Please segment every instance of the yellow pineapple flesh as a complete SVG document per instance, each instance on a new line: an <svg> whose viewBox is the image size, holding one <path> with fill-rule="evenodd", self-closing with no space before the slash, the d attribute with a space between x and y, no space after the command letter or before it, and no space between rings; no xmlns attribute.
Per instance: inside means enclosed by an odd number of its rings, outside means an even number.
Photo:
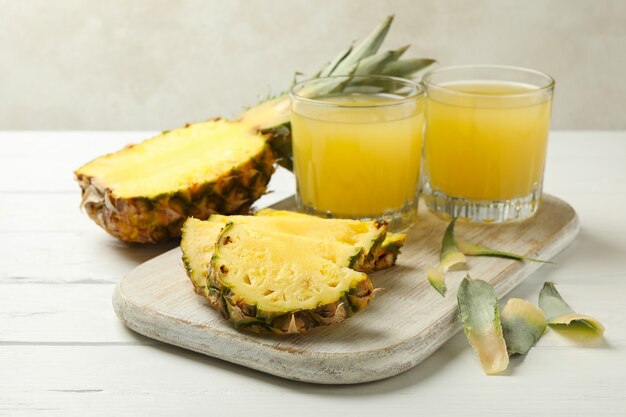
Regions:
<svg viewBox="0 0 626 417"><path fill-rule="evenodd" d="M182 237L180 246L183 253L182 260L188 276L193 284L194 290L197 294L208 297L208 289L207 285L208 269L214 250L217 239L224 226L222 223L204 221L190 217L184 224L182 228Z"/></svg>
<svg viewBox="0 0 626 417"><path fill-rule="evenodd" d="M238 328L256 332L270 332L278 334L290 334L303 333L313 328L343 321L369 304L375 292L367 275L342 265L350 262L349 259L336 259L339 255L319 254L316 244L298 236L279 233L280 237L266 230L253 229L244 224L227 223L218 237L209 266L208 297L211 305Z"/></svg>
<svg viewBox="0 0 626 417"><path fill-rule="evenodd" d="M252 216L235 215L231 216L212 215L207 222L192 218L188 219L183 226L183 236L181 242L184 265L197 293L206 295L206 280L208 276L208 265L215 247L217 237L226 224L233 223L245 225L247 229L261 233L267 237L306 246L309 251L330 260L338 265L358 270L362 264L365 252L363 247L355 241L356 234L348 240L337 240L327 235L322 238L311 238L300 234L296 231L307 229L299 224L303 221L290 219L260 218ZM376 230L371 233L369 238L375 240L371 243L380 242L384 236L384 230ZM365 230L369 225L364 225Z"/></svg>
<svg viewBox="0 0 626 417"><path fill-rule="evenodd" d="M359 256L354 258L349 267L362 272L371 272L375 260L374 256L379 250L381 244L386 237L387 227L385 223L376 221L343 220L329 219L322 219L311 216L304 218L285 216L228 216L214 215L209 218L209 222L217 222L226 223L230 221L247 225L253 228L258 228L290 234L322 242L332 242L336 245L346 245L358 251Z"/></svg>
<svg viewBox="0 0 626 417"><path fill-rule="evenodd" d="M286 216L276 216L212 215L205 222L191 217L183 225L181 245L184 265L197 293L206 295L207 266L212 254L217 237L224 225L230 222L242 224L253 230L260 230L277 238L290 239L294 236L298 237L298 242L304 243L314 252L328 258L341 265L363 272L370 272L375 260L371 255L377 252L381 243L386 237L386 225L376 222L365 222L354 220L340 222L307 216L303 218L294 218Z"/></svg>
<svg viewBox="0 0 626 417"><path fill-rule="evenodd" d="M92 219L111 234L127 242L158 243L180 235L183 222L190 216L203 219L214 213L234 214L247 212L253 202L264 193L274 168L275 156L268 143L268 135L258 133L241 124L217 119L174 130L87 163L74 172L83 192L82 207Z"/></svg>
<svg viewBox="0 0 626 417"><path fill-rule="evenodd" d="M366 252L366 261L357 269L364 272L369 272L376 271L388 268L394 265L402 247L406 240L406 234L386 232L383 240L377 244L369 247L369 251ZM305 221L313 233L319 237L330 234L335 234L342 228L356 223L365 224L370 222L360 222L355 220L343 219L323 219L315 216L289 211L267 208L257 211L256 216L262 217L272 217L298 219ZM327 229L323 226L331 224L333 226ZM297 233L304 233L300 229Z"/></svg>

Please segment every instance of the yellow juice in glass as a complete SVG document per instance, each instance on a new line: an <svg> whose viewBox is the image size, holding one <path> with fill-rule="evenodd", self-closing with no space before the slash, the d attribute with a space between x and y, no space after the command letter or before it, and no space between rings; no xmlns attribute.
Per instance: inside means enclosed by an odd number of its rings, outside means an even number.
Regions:
<svg viewBox="0 0 626 417"><path fill-rule="evenodd" d="M507 67L452 67L426 76L427 94L426 127L424 151L424 195L428 207L437 214L447 217L463 217L474 221L499 222L524 219L535 213L540 201L551 113L552 79L538 72ZM472 71L482 77L496 79L441 81L446 78L470 76ZM533 82L504 81L499 78L525 77Z"/></svg>
<svg viewBox="0 0 626 417"><path fill-rule="evenodd" d="M405 209L414 213L417 203L422 142L424 100L421 96L409 101L396 103L399 98L391 95L342 95L333 97L324 97L321 102L297 102L293 104L291 120L293 139L294 169L297 181L299 206L306 211L342 217L367 218L380 218L385 213L394 212Z"/></svg>
<svg viewBox="0 0 626 417"><path fill-rule="evenodd" d="M444 191L447 195L471 199L504 200L529 195L541 182L544 168L551 107L550 99L520 98L515 102L503 104L498 101L497 95L522 95L534 89L530 86L507 83L457 83L444 86L457 91L473 93L473 96L447 96L442 99L435 94L428 99L428 139L425 151L431 188Z"/></svg>

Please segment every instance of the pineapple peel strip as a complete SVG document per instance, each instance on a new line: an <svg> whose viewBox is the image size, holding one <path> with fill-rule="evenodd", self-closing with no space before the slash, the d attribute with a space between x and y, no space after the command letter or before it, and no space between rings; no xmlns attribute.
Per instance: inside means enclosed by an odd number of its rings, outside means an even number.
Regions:
<svg viewBox="0 0 626 417"><path fill-rule="evenodd" d="M512 253L496 250L483 245L478 244L465 241L458 241L456 244L459 250L464 254L468 256L486 256L506 258L522 261L528 261L555 264L551 261L528 257Z"/></svg>
<svg viewBox="0 0 626 417"><path fill-rule="evenodd" d="M518 298L510 298L501 313L501 322L503 330L503 334L509 355L518 354L526 354L537 341L539 340L546 330L547 324L542 311L537 307L529 302Z"/></svg>
<svg viewBox="0 0 626 417"><path fill-rule="evenodd" d="M428 268L425 275L430 284L444 297L446 292L445 277L446 271L461 269L466 266L466 257L457 248L454 236L454 228L456 219L453 219L445 230L440 253L440 261L438 266Z"/></svg>
<svg viewBox="0 0 626 417"><path fill-rule="evenodd" d="M568 326L572 324L579 323L588 326L600 335L605 331L605 327L595 318L585 315L575 313L573 309L567 304L555 287L553 282L546 282L539 294L539 305L545 315L548 325L553 326Z"/></svg>
<svg viewBox="0 0 626 417"><path fill-rule="evenodd" d="M425 275L427 279L433 288L439 292L439 294L445 297L446 289L445 281L444 276L444 272L439 268L431 267L426 270Z"/></svg>
<svg viewBox="0 0 626 417"><path fill-rule="evenodd" d="M454 230L456 219L453 219L446 229L444 234L440 256L440 264L444 273L450 270L460 269L466 266L466 260L465 256L457 247L454 235Z"/></svg>
<svg viewBox="0 0 626 417"><path fill-rule="evenodd" d="M464 332L470 344L479 357L483 371L487 374L495 374L503 371L508 367L509 358L498 311L498 301L493 288L490 284L482 280L474 280L468 275L462 282L458 290L457 299L460 314L460 318Z"/></svg>

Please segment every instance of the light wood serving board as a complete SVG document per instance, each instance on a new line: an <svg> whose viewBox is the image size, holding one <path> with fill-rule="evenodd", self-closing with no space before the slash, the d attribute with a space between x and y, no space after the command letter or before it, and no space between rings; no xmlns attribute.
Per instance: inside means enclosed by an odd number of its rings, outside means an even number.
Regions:
<svg viewBox="0 0 626 417"><path fill-rule="evenodd" d="M119 282L113 296L114 309L122 321L134 331L158 340L288 379L328 384L362 383L394 376L420 363L461 329L457 321L456 291L467 271L448 272L446 279L448 290L446 297L441 297L424 278L425 267L436 264L444 230L447 224L427 211L422 202L418 222L408 233L409 237L395 267L371 275L374 286L385 288L366 309L339 325L316 329L304 335L283 337L241 333L229 325L202 297L195 294L183 268L180 248L174 249L140 265ZM575 211L566 202L545 194L541 208L533 218L524 222L506 225L481 225L457 223L456 238L479 243L506 251L547 259L552 257L568 245L578 233L579 225ZM494 286L498 296L502 297L543 264L473 256L467 262L472 277L486 280ZM280 208L290 208L290 202L282 202Z"/></svg>

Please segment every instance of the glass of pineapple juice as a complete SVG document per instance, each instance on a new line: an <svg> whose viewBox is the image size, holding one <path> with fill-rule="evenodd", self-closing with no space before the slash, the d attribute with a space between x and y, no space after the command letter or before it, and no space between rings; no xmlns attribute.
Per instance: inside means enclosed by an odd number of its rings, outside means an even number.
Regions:
<svg viewBox="0 0 626 417"><path fill-rule="evenodd" d="M365 219L381 219L388 222L390 230L404 230L416 220L417 212L425 101L423 88L418 84L400 77L370 76L343 76L314 79L297 84L291 90L291 120L294 166L297 187L296 200L299 211L326 217Z"/></svg>
<svg viewBox="0 0 626 417"><path fill-rule="evenodd" d="M431 211L443 218L464 218L475 222L498 223L521 220L531 217L537 210L540 204L554 84L554 80L544 73L522 68L494 66L466 66L437 69L426 74L423 79L427 96L423 178L423 192L426 204Z"/></svg>

